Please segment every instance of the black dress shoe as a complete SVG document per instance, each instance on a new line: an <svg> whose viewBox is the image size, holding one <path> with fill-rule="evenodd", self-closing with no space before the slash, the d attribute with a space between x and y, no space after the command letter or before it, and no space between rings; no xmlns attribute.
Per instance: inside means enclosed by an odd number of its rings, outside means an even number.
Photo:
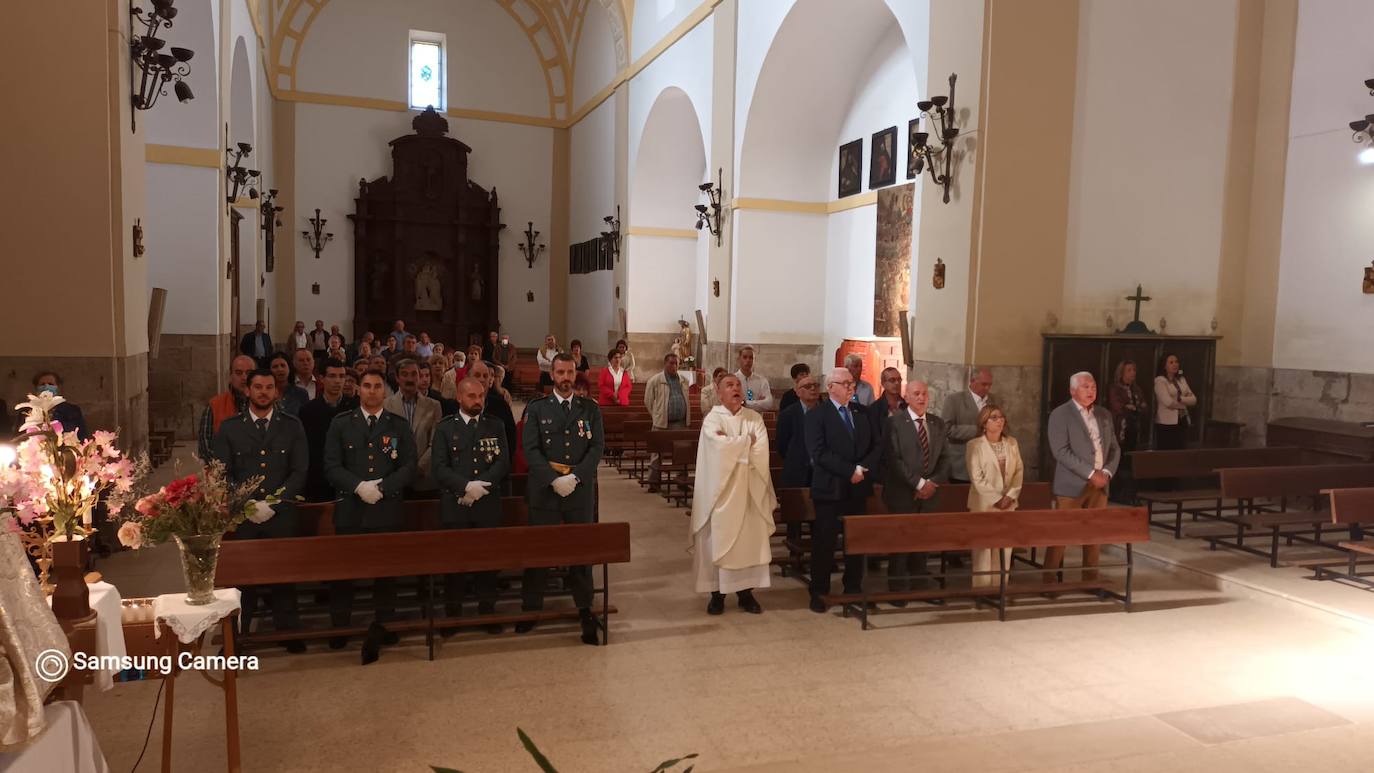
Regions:
<svg viewBox="0 0 1374 773"><path fill-rule="evenodd" d="M289 654L300 654L306 652L306 646L304 642L299 640L292 640L282 643Z"/></svg>
<svg viewBox="0 0 1374 773"><path fill-rule="evenodd" d="M378 623L373 622L369 627L364 639L361 650L361 665L367 665L379 660L382 641L386 632Z"/></svg>
<svg viewBox="0 0 1374 773"><path fill-rule="evenodd" d="M893 607L900 608L904 608L908 605L908 601L904 600L894 600L889 602Z"/></svg>
<svg viewBox="0 0 1374 773"><path fill-rule="evenodd" d="M824 614L823 613L827 612L827 606L821 598L820 596L813 595L811 598L809 607L812 612Z"/></svg>
<svg viewBox="0 0 1374 773"><path fill-rule="evenodd" d="M763 608L753 595L751 591L742 591L737 594L738 606L747 613L756 614L762 614Z"/></svg>
<svg viewBox="0 0 1374 773"><path fill-rule="evenodd" d="M524 620L516 623L514 629L516 634L523 634L533 630L537 625L536 621L530 620Z"/></svg>
<svg viewBox="0 0 1374 773"><path fill-rule="evenodd" d="M705 610L711 615L720 615L724 613L725 599L724 593L713 592Z"/></svg>
<svg viewBox="0 0 1374 773"><path fill-rule="evenodd" d="M347 638L340 636L338 637L330 637L328 644L330 649L335 650L341 649L345 647L347 643Z"/></svg>
<svg viewBox="0 0 1374 773"><path fill-rule="evenodd" d="M587 608L579 610L581 617L581 625L582 629L581 638L581 642L585 644L594 646L600 643L599 638L597 620Z"/></svg>
<svg viewBox="0 0 1374 773"><path fill-rule="evenodd" d="M483 626L486 632L493 635L502 633L504 629L503 623L490 623ZM480 603L478 609L479 615L490 615L495 614L495 604Z"/></svg>
<svg viewBox="0 0 1374 773"><path fill-rule="evenodd" d="M437 629L441 637L446 638L450 637L459 631L459 627L448 626L450 627L444 627Z"/></svg>

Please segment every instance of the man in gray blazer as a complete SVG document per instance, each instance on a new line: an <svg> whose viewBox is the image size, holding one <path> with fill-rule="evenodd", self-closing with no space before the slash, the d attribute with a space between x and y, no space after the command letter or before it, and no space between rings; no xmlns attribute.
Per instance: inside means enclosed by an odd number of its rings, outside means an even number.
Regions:
<svg viewBox="0 0 1374 773"><path fill-rule="evenodd" d="M950 443L950 479L959 482L969 482L965 458L966 443L977 436L977 418L984 406L997 402L989 395L993 380L989 369L975 366L971 371L967 389L951 394L945 399L941 415L948 426L948 436Z"/></svg>
<svg viewBox="0 0 1374 773"><path fill-rule="evenodd" d="M416 444L417 463L415 476L407 490L408 494L432 497L438 486L431 472L431 446L435 428L442 418L442 407L438 401L419 392L419 374L418 363L412 359L403 359L397 363L396 370L399 389L384 400L383 409L403 418L410 427Z"/></svg>
<svg viewBox="0 0 1374 773"><path fill-rule="evenodd" d="M1047 438L1056 466L1052 489L1058 509L1087 509L1107 507L1109 480L1115 473L1120 460L1120 449L1114 433L1111 412L1096 404L1097 388L1094 377L1089 372L1078 372L1070 378L1071 399L1054 410L1049 417ZM1062 564L1065 546L1047 547L1044 564L1046 582L1053 582L1056 572ZM1097 545L1083 545L1083 567L1098 566L1100 549ZM1083 578L1089 580L1096 579L1097 572L1084 569Z"/></svg>
<svg viewBox="0 0 1374 773"><path fill-rule="evenodd" d="M949 481L950 445L946 439L946 423L938 416L926 412L929 398L927 383L914 379L907 384L904 394L906 407L892 414L888 419L883 500L888 512L895 514L928 512L934 509L938 496L939 485ZM888 558L889 590L896 591L912 589L912 577L927 574L925 553L892 554ZM905 602L893 602L897 606L905 606Z"/></svg>

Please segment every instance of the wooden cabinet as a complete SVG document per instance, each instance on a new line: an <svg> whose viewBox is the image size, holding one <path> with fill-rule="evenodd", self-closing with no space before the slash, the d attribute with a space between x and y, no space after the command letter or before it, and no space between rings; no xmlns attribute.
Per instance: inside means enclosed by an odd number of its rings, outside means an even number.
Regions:
<svg viewBox="0 0 1374 773"><path fill-rule="evenodd" d="M1148 448L1153 428L1153 381L1159 361L1167 353L1178 355L1188 383L1198 398L1198 404L1190 410L1192 422L1187 434L1190 446L1202 445L1214 391L1216 336L1099 335L1044 335L1043 339L1040 426L1042 439L1046 437L1049 412L1069 399L1069 379L1076 372L1085 371L1093 374L1099 387L1099 404L1106 405L1108 389L1113 380L1117 364L1128 358L1137 364L1137 381L1150 404L1151 412L1142 426L1141 448ZM1047 479L1054 473L1048 442L1041 441L1041 477Z"/></svg>

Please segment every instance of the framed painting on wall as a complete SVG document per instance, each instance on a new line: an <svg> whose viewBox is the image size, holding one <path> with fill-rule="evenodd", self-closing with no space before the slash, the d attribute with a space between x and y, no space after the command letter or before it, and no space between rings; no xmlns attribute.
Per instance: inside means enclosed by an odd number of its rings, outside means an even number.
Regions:
<svg viewBox="0 0 1374 773"><path fill-rule="evenodd" d="M869 188L874 189L892 184L896 181L895 158L897 127L893 126L876 133L872 137L870 167Z"/></svg>
<svg viewBox="0 0 1374 773"><path fill-rule="evenodd" d="M838 197L842 198L862 192L862 140L861 138L840 146L838 161Z"/></svg>

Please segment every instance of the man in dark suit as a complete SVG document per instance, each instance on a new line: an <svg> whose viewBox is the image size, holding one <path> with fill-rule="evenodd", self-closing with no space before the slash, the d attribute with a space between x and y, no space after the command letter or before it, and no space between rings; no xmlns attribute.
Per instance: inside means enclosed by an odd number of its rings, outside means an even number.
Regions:
<svg viewBox="0 0 1374 773"><path fill-rule="evenodd" d="M913 381L907 384L904 396L906 408L891 415L889 419L883 495L884 505L891 514L930 512L936 506L939 484L947 483L949 476L949 448L946 425L940 417L926 412L929 399L927 383L921 381ZM888 566L889 589L896 592L913 588L913 576L927 575L925 553L890 554ZM904 606L906 602L893 602L898 606Z"/></svg>
<svg viewBox="0 0 1374 773"><path fill-rule="evenodd" d="M813 612L824 613L827 607L821 597L829 593L835 546L843 518L864 513L866 497L873 491L869 473L876 465L881 455L881 449L864 406L851 402L855 388L855 379L847 368L834 368L827 379L828 399L823 399L805 417L806 445L813 465L811 491L815 514L812 545L810 607ZM863 557L846 555L842 589L847 593L860 593L864 567Z"/></svg>
<svg viewBox="0 0 1374 773"><path fill-rule="evenodd" d="M502 521L501 488L511 468L511 451L505 440L505 427L498 421L483 414L485 387L479 380L467 376L457 386L460 408L458 413L439 422L435 430L431 452L432 479L440 486L440 520L444 528L453 529L500 527ZM495 613L497 571L472 574L478 599L478 614ZM445 610L448 617L459 617L462 613L462 602L469 575L454 573L445 577ZM499 623L486 626L489 633L501 633L502 627Z"/></svg>
<svg viewBox="0 0 1374 773"><path fill-rule="evenodd" d="M597 467L604 451L604 436L600 411L594 401L574 395L573 386L577 373L575 360L569 353L558 353L552 360L551 375L554 385L553 393L528 404L522 443L528 465L527 492L530 526L570 523L589 523L594 521ZM593 581L590 566L569 566L569 578L575 603L580 613L583 644L598 644L598 625L590 610L593 597ZM523 609L529 612L542 609L548 569L526 569L523 580ZM534 628L533 621L522 621L515 626L518 634Z"/></svg>
<svg viewBox="0 0 1374 773"><path fill-rule="evenodd" d="M810 488L812 476L812 464L806 447L805 426L805 417L820 401L819 384L808 370L803 374L798 374L793 391L788 393L797 398L779 413L776 431L777 449L784 462L780 482L783 487L794 488ZM802 523L794 521L787 524L788 541L795 543L800 543Z"/></svg>
<svg viewBox="0 0 1374 773"><path fill-rule="evenodd" d="M258 475L263 478L254 495L258 500L255 516L235 530L234 537L240 540L298 536L298 526L295 502L305 483L308 461L308 448L303 428L296 418L275 409L276 395L275 377L268 370L257 370L251 374L248 383L249 406L246 411L225 420L213 439L214 457L224 465L228 481L235 485ZM284 584L269 587L274 629L280 631L299 627L294 585ZM258 587L243 588L241 631L248 632L257 604ZM297 640L284 644L291 653L305 652L305 644ZM279 491L280 502L270 506L260 500Z"/></svg>
<svg viewBox="0 0 1374 773"><path fill-rule="evenodd" d="M360 407L334 417L327 434L324 455L324 477L336 491L338 498L333 515L335 531L339 535L394 532L403 529L403 498L405 489L415 477L417 461L416 445L406 418L384 411L385 383L382 372L370 369L360 381ZM370 627L363 648L363 664L375 661L381 644L394 644L399 638L379 625L394 617L396 593L394 578L378 578L374 583L375 620ZM353 585L348 581L331 583L331 617L334 628L350 625ZM342 648L346 642L341 636L330 640L331 649Z"/></svg>
<svg viewBox="0 0 1374 773"><path fill-rule="evenodd" d="M305 501L320 502L332 501L335 497L335 491L324 478L324 451L328 430L335 416L357 407L357 398L347 398L342 394L347 369L344 363L334 360L325 362L324 372L320 379L320 393L300 410L299 417L304 429L309 449L309 465L304 492Z"/></svg>
<svg viewBox="0 0 1374 773"><path fill-rule="evenodd" d="M262 320L258 320L255 325L255 329L247 333L242 337L239 348L241 353L253 358L258 368L266 368L274 350L272 340L266 330L266 323Z"/></svg>
<svg viewBox="0 0 1374 773"><path fill-rule="evenodd" d="M510 404L505 399L498 390L494 388L495 376L494 371L489 363L479 361L474 364L470 364L467 375L478 379L486 387L486 393L484 407L484 413L501 422L506 431L508 448L516 448L516 424Z"/></svg>

